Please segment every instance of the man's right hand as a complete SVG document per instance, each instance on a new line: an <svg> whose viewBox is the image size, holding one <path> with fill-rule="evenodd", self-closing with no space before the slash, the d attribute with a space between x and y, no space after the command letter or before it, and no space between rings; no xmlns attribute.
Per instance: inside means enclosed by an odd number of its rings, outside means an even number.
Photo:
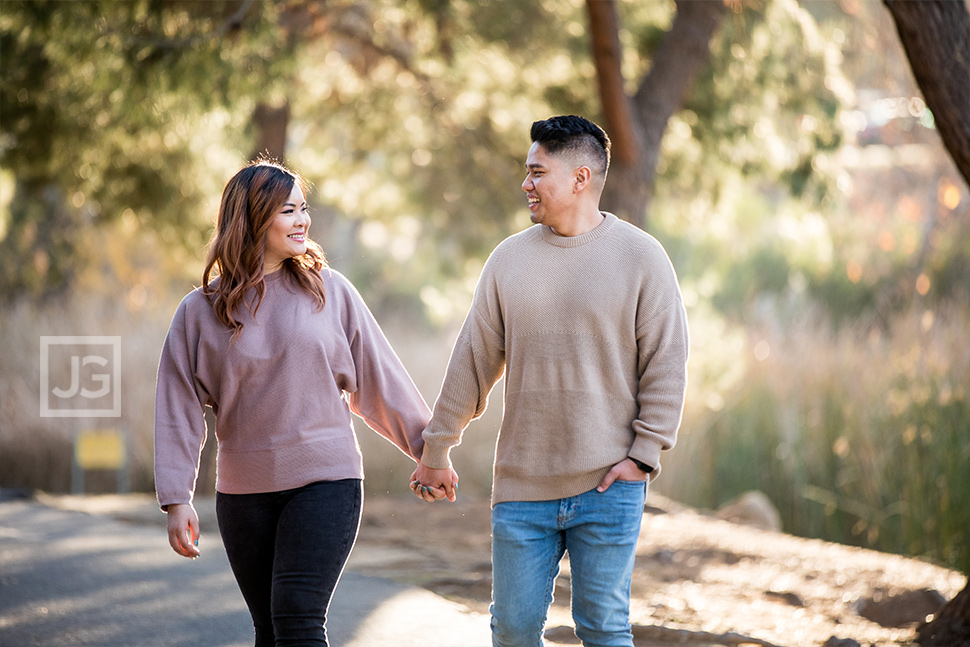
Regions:
<svg viewBox="0 0 970 647"><path fill-rule="evenodd" d="M410 479L412 491L418 496L429 502L445 498L452 502L456 501L457 489L459 477L453 468L434 469L426 466L419 461L417 467L412 474Z"/></svg>
<svg viewBox="0 0 970 647"><path fill-rule="evenodd" d="M197 546L200 534L199 517L192 504L169 504L166 509L168 520L168 534L169 542L175 552L187 558L194 559L200 556L200 552Z"/></svg>

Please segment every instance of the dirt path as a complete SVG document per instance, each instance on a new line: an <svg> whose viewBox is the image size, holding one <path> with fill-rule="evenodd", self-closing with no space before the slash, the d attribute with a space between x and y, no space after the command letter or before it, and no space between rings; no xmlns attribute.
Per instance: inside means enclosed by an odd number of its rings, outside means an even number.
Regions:
<svg viewBox="0 0 970 647"><path fill-rule="evenodd" d="M760 645L764 647L821 647L832 637L854 640L866 647L887 647L911 643L917 618L936 609L940 599L953 597L966 583L964 575L918 560L762 530L718 520L651 494L638 548L631 613L637 647ZM416 585L468 608L473 614L487 614L490 594L490 509L487 499L463 497L456 503L425 504L410 497L367 497L360 535L347 570ZM111 516L127 523L163 525L165 521L150 497L61 497L48 500L47 504ZM556 596L547 627L547 646L577 645L569 612L568 558L556 586ZM211 500L197 503L203 524L215 532ZM903 626L883 626L892 620Z"/></svg>
<svg viewBox="0 0 970 647"><path fill-rule="evenodd" d="M915 623L889 628L862 616L861 612L879 620L878 612L898 620L918 613L924 602L932 613L934 596L921 591L931 588L949 600L966 582L961 574L917 560L752 528L714 519L651 495L652 513L645 514L634 577L631 610L638 647L663 647L669 645L774 645L788 647L819 647L834 635L877 647L905 644L913 639ZM489 506L486 500L465 498L454 504L425 504L409 499L369 499L352 568L419 585L486 614L490 589L489 536ZM568 609L568 560L559 579L546 636L557 644L576 644Z"/></svg>

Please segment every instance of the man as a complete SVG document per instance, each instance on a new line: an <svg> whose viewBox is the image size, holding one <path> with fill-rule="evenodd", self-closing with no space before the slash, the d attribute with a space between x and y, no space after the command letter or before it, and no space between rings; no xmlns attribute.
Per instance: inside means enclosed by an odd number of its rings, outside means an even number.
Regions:
<svg viewBox="0 0 970 647"><path fill-rule="evenodd" d="M416 494L430 501L445 496L454 502L457 479L448 455L469 422L484 412L491 389L505 371L505 409L495 457L492 499L493 647L539 646L561 558L569 552L572 590L571 606L577 635L586 647L633 646L629 614L630 585L647 483L660 472L660 452L673 447L683 408L688 340L686 316L674 270L664 250L652 236L598 209L609 163L610 141L601 128L583 117L560 116L533 123L523 185L534 226L503 241L490 256L482 272L471 307L455 345L431 422L424 433L425 450L411 481Z"/></svg>

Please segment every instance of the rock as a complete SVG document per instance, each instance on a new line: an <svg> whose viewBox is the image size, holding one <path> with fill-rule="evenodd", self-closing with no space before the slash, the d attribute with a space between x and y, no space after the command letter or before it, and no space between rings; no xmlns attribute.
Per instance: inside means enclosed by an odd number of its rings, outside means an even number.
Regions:
<svg viewBox="0 0 970 647"><path fill-rule="evenodd" d="M876 592L871 598L864 598L859 601L857 608L859 615L884 627L891 628L900 628L923 622L927 616L936 613L947 600L937 591L932 589L922 589L890 595L883 592Z"/></svg>
<svg viewBox="0 0 970 647"><path fill-rule="evenodd" d="M765 592L766 597L775 599L795 607L804 607L805 605L804 600L796 593L788 591L781 591L769 590Z"/></svg>
<svg viewBox="0 0 970 647"><path fill-rule="evenodd" d="M839 638L835 636L832 636L824 643L822 647L861 647L860 643L855 640L847 638Z"/></svg>
<svg viewBox="0 0 970 647"><path fill-rule="evenodd" d="M777 509L766 495L760 491L748 491L731 501L723 505L716 511L715 516L720 519L735 523L748 525L767 530L781 531L781 518Z"/></svg>
<svg viewBox="0 0 970 647"><path fill-rule="evenodd" d="M581 642L576 636L573 627L560 625L560 626L550 628L545 630L544 635L545 639L560 644L580 644Z"/></svg>

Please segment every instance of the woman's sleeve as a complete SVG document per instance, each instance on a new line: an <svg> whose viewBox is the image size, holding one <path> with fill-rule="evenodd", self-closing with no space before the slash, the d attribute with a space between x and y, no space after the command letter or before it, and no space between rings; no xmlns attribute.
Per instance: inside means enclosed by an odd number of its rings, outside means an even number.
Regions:
<svg viewBox="0 0 970 647"><path fill-rule="evenodd" d="M159 503L164 510L169 504L192 503L202 449L206 436L204 409L208 396L195 378L198 358L198 334L190 335L187 323L188 304L183 300L173 319L162 350L157 374L154 437L154 468L156 491Z"/></svg>
<svg viewBox="0 0 970 647"><path fill-rule="evenodd" d="M347 335L355 367L356 389L347 395L351 411L359 416L373 429L392 442L402 451L417 461L421 457L424 445L422 434L431 417L430 409L360 295L351 284L347 282L349 311Z"/></svg>

